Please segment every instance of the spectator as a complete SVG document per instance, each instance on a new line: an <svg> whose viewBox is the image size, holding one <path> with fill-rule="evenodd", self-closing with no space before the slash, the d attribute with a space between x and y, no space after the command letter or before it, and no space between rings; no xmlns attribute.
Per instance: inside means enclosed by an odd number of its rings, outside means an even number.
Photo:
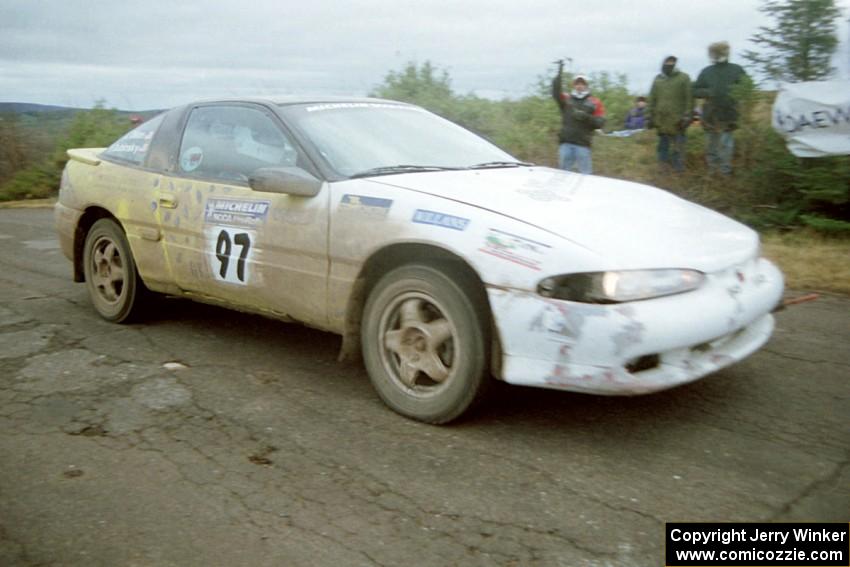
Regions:
<svg viewBox="0 0 850 567"><path fill-rule="evenodd" d="M686 138L686 131L692 120L693 101L691 91L691 80L687 74L676 69L677 58L671 55L663 61L660 74L655 78L650 91L648 110L650 127L656 129L658 134L657 152L658 160L663 166L670 165L675 171L680 172L684 170L684 153Z"/></svg>
<svg viewBox="0 0 850 567"><path fill-rule="evenodd" d="M557 74L552 83L552 94L560 109L563 124L559 133L559 165L561 169L572 170L575 166L581 174L592 174L591 142L594 131L604 125L605 115L604 107L599 99L591 95L587 78L579 74L573 79L572 90L568 95L562 89L563 61L559 61Z"/></svg>
<svg viewBox="0 0 850 567"><path fill-rule="evenodd" d="M646 107L647 103L645 97L641 96L636 99L635 106L628 111L625 120L624 129L629 130L633 130L644 129L646 126Z"/></svg>
<svg viewBox="0 0 850 567"><path fill-rule="evenodd" d="M724 41L711 44L708 49L709 57L712 64L702 70L693 86L693 95L704 100L702 111L702 122L707 135L706 158L710 170L719 171L725 175L731 174L734 148L733 132L737 127L738 114L736 101L733 96L732 91L735 86L748 78L743 68L729 61L730 45Z"/></svg>

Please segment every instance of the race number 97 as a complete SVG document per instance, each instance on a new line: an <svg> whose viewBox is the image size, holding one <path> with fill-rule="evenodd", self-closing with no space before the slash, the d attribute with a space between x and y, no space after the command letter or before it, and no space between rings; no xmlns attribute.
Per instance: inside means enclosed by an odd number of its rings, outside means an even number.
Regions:
<svg viewBox="0 0 850 567"><path fill-rule="evenodd" d="M253 249L254 233L236 228L217 227L208 231L208 241L212 246L210 257L214 276L217 280L237 284L246 284L249 280L250 259Z"/></svg>

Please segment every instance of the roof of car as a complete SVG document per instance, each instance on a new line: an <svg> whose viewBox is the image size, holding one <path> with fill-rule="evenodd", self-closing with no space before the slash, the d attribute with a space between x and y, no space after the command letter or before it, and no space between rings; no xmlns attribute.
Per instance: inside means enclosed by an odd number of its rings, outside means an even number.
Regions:
<svg viewBox="0 0 850 567"><path fill-rule="evenodd" d="M192 104L202 103L221 102L249 102L265 104L278 105L311 104L366 103L379 103L408 104L403 102L371 97L320 96L286 96L266 97L259 96L255 97L238 97L219 99L207 99L196 101Z"/></svg>
<svg viewBox="0 0 850 567"><path fill-rule="evenodd" d="M349 97L335 96L313 97L296 97L283 97L274 99L274 103L281 104L319 103L395 103L399 103L399 101L370 97Z"/></svg>

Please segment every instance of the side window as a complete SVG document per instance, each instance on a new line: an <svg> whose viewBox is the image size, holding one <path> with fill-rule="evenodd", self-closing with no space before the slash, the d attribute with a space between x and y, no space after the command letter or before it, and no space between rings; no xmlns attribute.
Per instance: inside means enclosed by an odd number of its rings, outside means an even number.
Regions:
<svg viewBox="0 0 850 567"><path fill-rule="evenodd" d="M177 167L179 172L188 175L234 182L246 182L251 174L259 168L296 166L298 155L292 143L270 117L258 109L240 106L222 106L199 107L192 110L183 135Z"/></svg>
<svg viewBox="0 0 850 567"><path fill-rule="evenodd" d="M164 114L160 114L135 128L120 138L106 149L102 154L106 157L132 163L140 166L144 161L147 155L153 137L156 131L163 120Z"/></svg>

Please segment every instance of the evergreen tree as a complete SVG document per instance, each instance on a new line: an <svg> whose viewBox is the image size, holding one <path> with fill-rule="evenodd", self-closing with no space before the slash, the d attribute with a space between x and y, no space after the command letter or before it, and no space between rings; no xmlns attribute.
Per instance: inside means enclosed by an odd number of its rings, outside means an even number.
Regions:
<svg viewBox="0 0 850 567"><path fill-rule="evenodd" d="M791 82L824 80L832 74L831 59L838 45L837 22L841 13L834 0L765 0L759 10L773 21L772 25L761 27L749 40L760 47L760 51L747 50L743 56L768 78Z"/></svg>

